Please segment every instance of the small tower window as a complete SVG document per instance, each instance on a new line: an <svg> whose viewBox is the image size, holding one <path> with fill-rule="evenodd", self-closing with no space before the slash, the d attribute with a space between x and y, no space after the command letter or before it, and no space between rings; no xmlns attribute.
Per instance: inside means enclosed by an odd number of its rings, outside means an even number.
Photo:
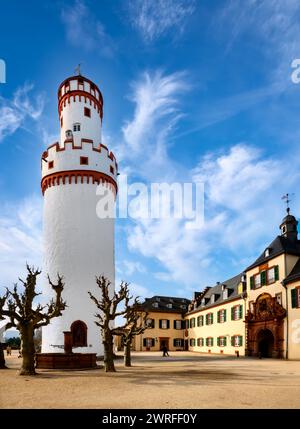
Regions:
<svg viewBox="0 0 300 429"><path fill-rule="evenodd" d="M269 257L270 255L270 250L268 247L265 251L265 257Z"/></svg>
<svg viewBox="0 0 300 429"><path fill-rule="evenodd" d="M54 161L49 161L48 164L48 168L50 169L54 168Z"/></svg>
<svg viewBox="0 0 300 429"><path fill-rule="evenodd" d="M90 164L88 162L88 157L82 157L84 156L80 157L80 165L86 165Z"/></svg>
<svg viewBox="0 0 300 429"><path fill-rule="evenodd" d="M78 89L80 90L84 90L84 82L82 78L79 78L78 81Z"/></svg>
<svg viewBox="0 0 300 429"><path fill-rule="evenodd" d="M68 139L72 139L73 135L72 131L71 130L67 130L65 134L66 134L66 138Z"/></svg>
<svg viewBox="0 0 300 429"><path fill-rule="evenodd" d="M84 107L84 116L89 117L91 117L91 109L90 108Z"/></svg>
<svg viewBox="0 0 300 429"><path fill-rule="evenodd" d="M114 169L111 165L110 167L110 173L113 174L114 174Z"/></svg>
<svg viewBox="0 0 300 429"><path fill-rule="evenodd" d="M63 116L61 116L61 120L60 121L61 127L63 127Z"/></svg>
<svg viewBox="0 0 300 429"><path fill-rule="evenodd" d="M73 126L73 131L75 132L80 131L81 127L81 124L79 123L74 123Z"/></svg>

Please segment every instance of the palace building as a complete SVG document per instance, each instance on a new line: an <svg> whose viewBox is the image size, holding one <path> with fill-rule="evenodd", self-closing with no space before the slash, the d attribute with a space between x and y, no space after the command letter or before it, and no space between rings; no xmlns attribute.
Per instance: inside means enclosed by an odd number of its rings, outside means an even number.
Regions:
<svg viewBox="0 0 300 429"><path fill-rule="evenodd" d="M207 286L202 292L195 292L192 302L182 298L154 297L145 301L141 310L148 311L150 328L142 335L136 338L133 350L160 350L164 344L171 350L188 350L196 352L230 355L268 357L300 360L300 242L297 231L298 222L289 209L280 226L280 234L267 246L259 257L241 273L212 287Z"/></svg>

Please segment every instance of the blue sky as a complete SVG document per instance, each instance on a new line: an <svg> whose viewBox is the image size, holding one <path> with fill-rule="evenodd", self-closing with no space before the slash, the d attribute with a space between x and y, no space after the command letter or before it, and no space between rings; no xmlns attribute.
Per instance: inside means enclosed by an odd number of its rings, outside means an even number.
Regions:
<svg viewBox="0 0 300 429"><path fill-rule="evenodd" d="M180 220L118 220L116 224L116 276L132 283L133 291L142 296L157 294L190 297L193 291L235 275L253 261L279 231L278 226L284 214L284 206L281 197L285 192L295 193L292 210L297 216L300 209L299 181L300 87L291 81L291 62L300 56L299 2L295 0L284 1L232 0L224 1L186 0L135 0L19 1L1 2L0 29L0 58L5 60L7 68L7 84L0 84L0 264L2 285L11 285L24 270L25 260L41 266L42 243L41 230L40 155L46 146L57 140L59 129L56 94L59 83L73 73L76 65L82 62L82 73L99 85L104 97L103 139L119 160L120 172L128 174L130 181L138 180L145 183L199 180L205 184L205 223L201 230L187 230Z"/></svg>

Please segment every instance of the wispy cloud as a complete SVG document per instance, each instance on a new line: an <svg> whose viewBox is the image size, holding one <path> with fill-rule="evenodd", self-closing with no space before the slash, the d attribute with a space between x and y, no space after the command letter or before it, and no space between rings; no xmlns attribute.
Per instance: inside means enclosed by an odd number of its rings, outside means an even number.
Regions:
<svg viewBox="0 0 300 429"><path fill-rule="evenodd" d="M20 127L24 126L26 121L29 119L36 121L39 119L43 111L45 102L45 94L38 94L30 99L30 94L33 89L33 84L26 84L16 90L11 101L0 96L0 142L6 137L16 132Z"/></svg>
<svg viewBox="0 0 300 429"><path fill-rule="evenodd" d="M142 156L144 164L140 165L139 172L145 176L147 172L152 171L154 167L160 172L159 165L163 162L165 166L166 149L168 145L168 138L174 131L179 120L183 115L180 104L180 95L188 90L189 86L184 72L178 72L171 74L165 74L161 71L157 71L152 73L146 72L136 81L132 85L132 93L130 99L134 102L135 106L134 114L132 120L126 122L122 129L125 145L118 152L132 160L134 158L136 162Z"/></svg>
<svg viewBox="0 0 300 429"><path fill-rule="evenodd" d="M62 9L61 18L65 25L66 35L69 42L73 45L84 49L88 51L96 51L102 55L110 57L114 55L115 49L115 45L100 20L96 19L94 15L83 0L76 0Z"/></svg>
<svg viewBox="0 0 300 429"><path fill-rule="evenodd" d="M226 51L227 53L231 51L238 39L246 35L253 37L256 42L257 49L262 50L264 57L268 59L269 63L269 73L270 77L273 81L286 80L288 74L290 69L291 59L299 57L299 50L300 36L299 27L300 5L298 0L285 0L281 1L273 0L263 1L257 0L253 0L246 2L242 0L229 0L226 4L220 11L214 22L214 27L217 25L222 36L226 30L226 38L227 42Z"/></svg>
<svg viewBox="0 0 300 429"><path fill-rule="evenodd" d="M149 43L159 38L172 31L176 35L181 34L184 30L187 19L190 16L194 13L196 6L195 0L131 0L129 7L129 12L133 26L139 31L145 42Z"/></svg>

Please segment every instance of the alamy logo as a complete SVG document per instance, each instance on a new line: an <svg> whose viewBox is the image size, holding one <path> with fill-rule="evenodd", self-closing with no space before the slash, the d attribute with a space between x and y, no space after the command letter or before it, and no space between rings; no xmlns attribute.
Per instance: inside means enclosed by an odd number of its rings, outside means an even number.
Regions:
<svg viewBox="0 0 300 429"><path fill-rule="evenodd" d="M0 59L0 83L6 83L6 64L4 60L2 59Z"/></svg>

